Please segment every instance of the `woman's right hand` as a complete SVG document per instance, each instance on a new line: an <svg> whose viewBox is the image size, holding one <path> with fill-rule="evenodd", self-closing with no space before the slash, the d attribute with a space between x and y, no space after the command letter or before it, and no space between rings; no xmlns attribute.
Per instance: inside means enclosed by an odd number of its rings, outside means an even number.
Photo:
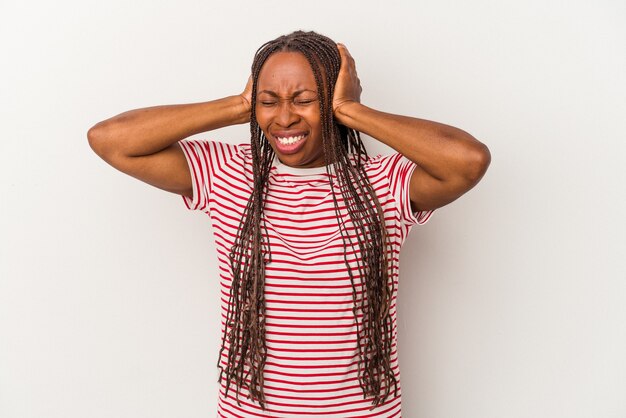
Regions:
<svg viewBox="0 0 626 418"><path fill-rule="evenodd" d="M249 78L246 86L244 90L240 95L242 99L242 103L247 114L249 120L249 116L251 112L252 94L252 86L253 82L252 80L252 76L249 76Z"/></svg>

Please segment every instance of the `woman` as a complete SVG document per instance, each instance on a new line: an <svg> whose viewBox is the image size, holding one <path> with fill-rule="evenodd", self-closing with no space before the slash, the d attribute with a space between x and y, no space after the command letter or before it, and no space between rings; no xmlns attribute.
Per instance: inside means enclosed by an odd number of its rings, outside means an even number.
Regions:
<svg viewBox="0 0 626 418"><path fill-rule="evenodd" d="M130 111L96 124L87 134L93 150L115 168L157 187L182 195L187 207L210 214L218 252L222 293L222 343L218 363L221 384L219 414L224 417L256 416L400 417L401 399L397 349L396 305L399 249L412 226L426 222L433 210L457 199L481 180L491 160L487 147L462 130L438 123L380 112L360 103L361 89L354 62L346 47L314 32L298 31L266 43L256 53L249 82L242 94L203 103L155 107ZM237 146L205 140L182 140L194 134L249 121L251 129L251 143ZM369 158L358 133L365 133L398 151L394 155Z"/></svg>

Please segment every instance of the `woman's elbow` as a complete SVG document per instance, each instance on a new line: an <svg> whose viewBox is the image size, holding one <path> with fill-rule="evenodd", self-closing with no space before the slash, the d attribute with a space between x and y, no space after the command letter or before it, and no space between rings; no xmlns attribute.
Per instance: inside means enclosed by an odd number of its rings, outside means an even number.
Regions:
<svg viewBox="0 0 626 418"><path fill-rule="evenodd" d="M103 129L101 126L101 121L93 126L88 130L87 135L88 142L93 151L97 153L103 141Z"/></svg>
<svg viewBox="0 0 626 418"><path fill-rule="evenodd" d="M468 154L467 159L468 159L466 176L468 181L473 184L478 183L482 178L486 172L491 162L491 154L489 148L482 143L478 142Z"/></svg>
<svg viewBox="0 0 626 418"><path fill-rule="evenodd" d="M103 158L110 152L113 145L114 145L112 139L114 136L111 131L110 123L107 121L103 121L97 123L88 130L87 135L88 142L92 150L99 156Z"/></svg>

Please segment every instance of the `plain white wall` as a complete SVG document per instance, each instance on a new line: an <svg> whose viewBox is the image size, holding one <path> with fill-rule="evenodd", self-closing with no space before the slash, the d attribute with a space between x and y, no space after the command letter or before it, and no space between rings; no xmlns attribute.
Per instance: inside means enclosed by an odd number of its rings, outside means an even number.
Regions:
<svg viewBox="0 0 626 418"><path fill-rule="evenodd" d="M218 305L215 257L208 217L186 211L181 199L117 172L91 152L85 136L90 125L128 109L153 105L203 101L241 92L256 48L269 39L296 29L314 29L346 44L355 58L364 90L361 101L378 109L444 122L466 130L491 147L492 165L482 182L459 201L437 211L428 224L414 229L402 253L399 315L404 417L413 418L567 417L620 418L626 417L626 198L626 171L622 163L626 152L626 7L624 1L471 1L467 2L261 1L257 2L163 1L1 2L0 71L2 137L0 141L0 418L214 417L217 395ZM202 136L236 143L249 138L247 126L238 126ZM370 153L388 151L370 139Z"/></svg>

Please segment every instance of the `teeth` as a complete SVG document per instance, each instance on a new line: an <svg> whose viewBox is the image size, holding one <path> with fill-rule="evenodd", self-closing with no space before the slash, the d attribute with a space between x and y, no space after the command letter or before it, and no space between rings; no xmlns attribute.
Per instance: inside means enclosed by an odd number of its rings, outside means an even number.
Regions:
<svg viewBox="0 0 626 418"><path fill-rule="evenodd" d="M303 139L305 135L299 135L301 136L285 137L277 137L277 139L281 144L288 145L295 143Z"/></svg>

